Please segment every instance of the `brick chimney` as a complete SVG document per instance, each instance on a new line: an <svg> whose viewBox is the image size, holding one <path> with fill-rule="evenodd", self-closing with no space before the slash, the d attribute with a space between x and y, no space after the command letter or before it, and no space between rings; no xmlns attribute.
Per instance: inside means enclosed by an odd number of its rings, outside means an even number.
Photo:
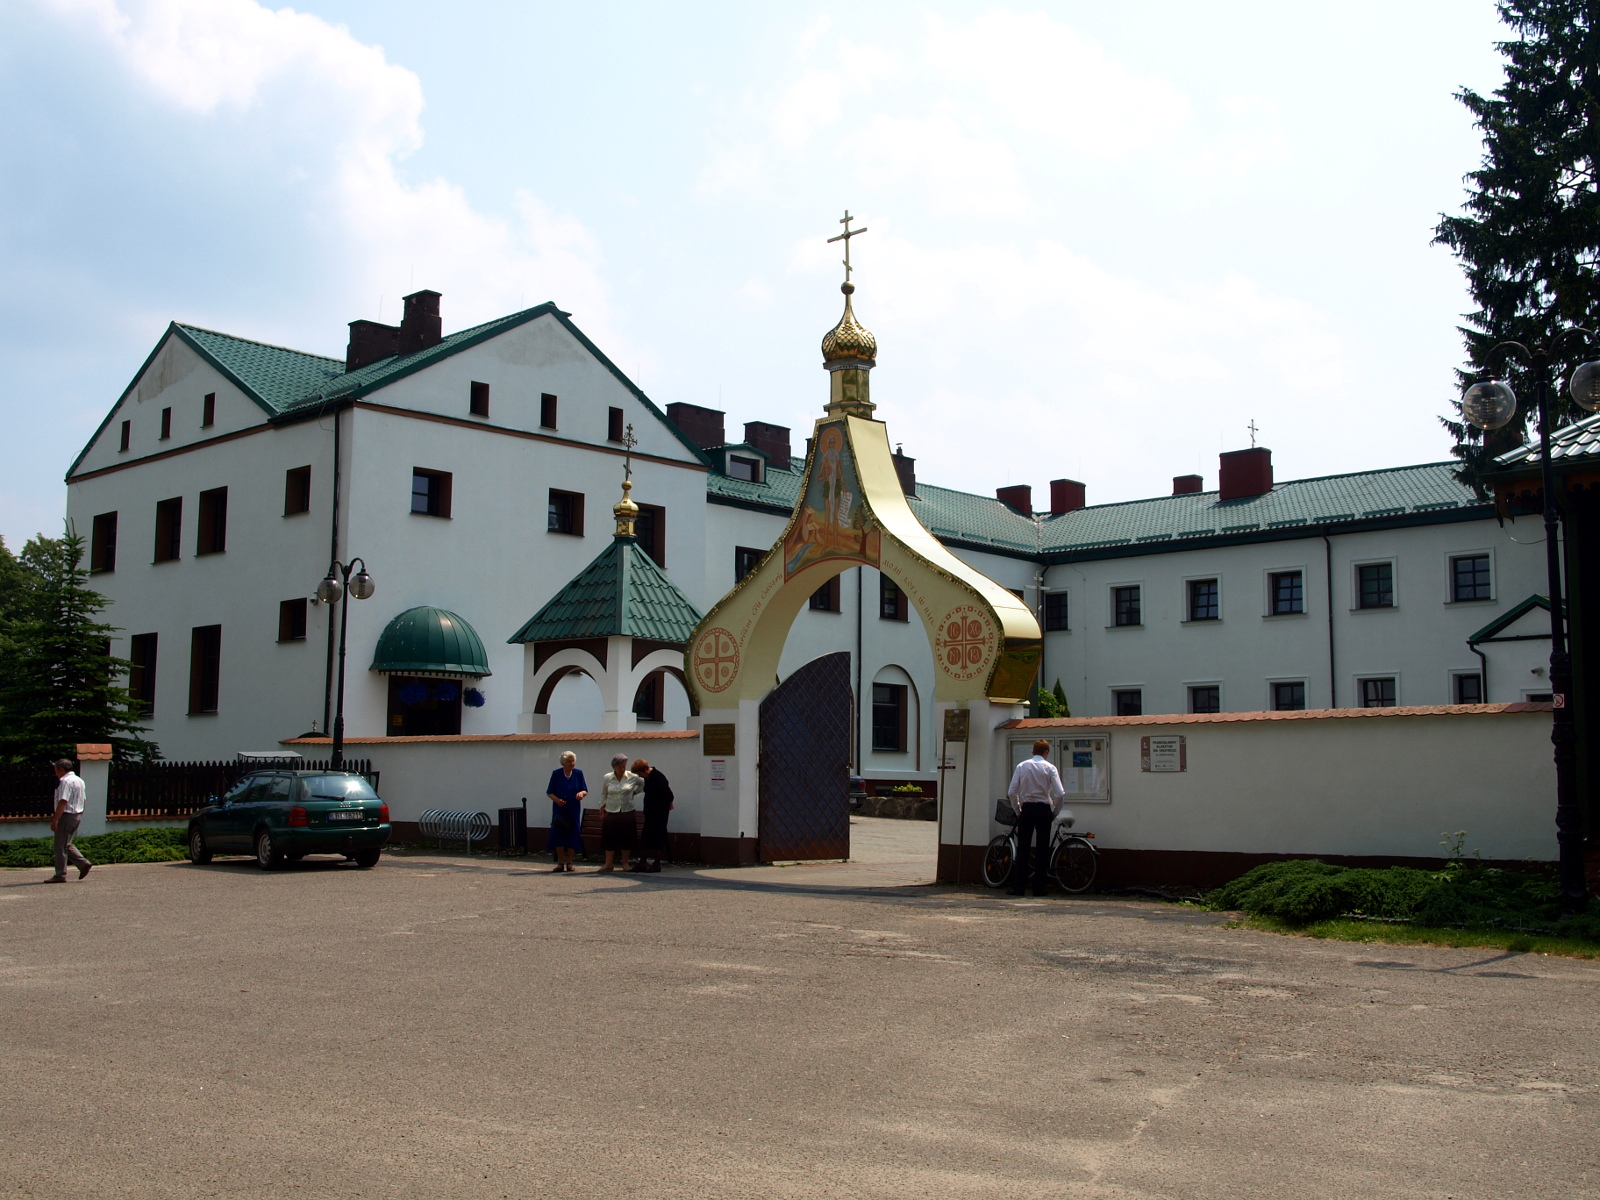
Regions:
<svg viewBox="0 0 1600 1200"><path fill-rule="evenodd" d="M697 446L703 449L726 444L724 420L724 412L686 403L679 402L667 405L667 417Z"/></svg>
<svg viewBox="0 0 1600 1200"><path fill-rule="evenodd" d="M897 446L893 454L893 462L904 494L913 497L917 496L915 466L916 458L905 456L901 448Z"/></svg>
<svg viewBox="0 0 1600 1200"><path fill-rule="evenodd" d="M1003 487L996 490L996 497L1021 515L1031 517L1033 513L1031 498L1031 486L1025 484Z"/></svg>
<svg viewBox="0 0 1600 1200"><path fill-rule="evenodd" d="M1050 481L1051 497L1050 511L1052 515L1060 515L1086 507L1086 487L1084 483L1068 479L1058 479Z"/></svg>
<svg viewBox="0 0 1600 1200"><path fill-rule="evenodd" d="M442 337L440 306L441 294L430 290L423 290L404 297L404 307L402 321L399 331L399 354L411 354L438 344Z"/></svg>
<svg viewBox="0 0 1600 1200"><path fill-rule="evenodd" d="M1274 484L1270 450L1262 446L1220 454L1219 500L1226 501L1233 499L1258 496L1269 492Z"/></svg>
<svg viewBox="0 0 1600 1200"><path fill-rule="evenodd" d="M757 421L744 423L744 441L766 455L770 465L783 469L789 469L791 460L791 428Z"/></svg>
<svg viewBox="0 0 1600 1200"><path fill-rule="evenodd" d="M347 348L346 371L353 371L361 367L398 353L400 328L365 319L349 322L350 337Z"/></svg>
<svg viewBox="0 0 1600 1200"><path fill-rule="evenodd" d="M1203 491L1203 476L1196 474L1191 474L1173 477L1172 494L1173 496L1199 493Z"/></svg>

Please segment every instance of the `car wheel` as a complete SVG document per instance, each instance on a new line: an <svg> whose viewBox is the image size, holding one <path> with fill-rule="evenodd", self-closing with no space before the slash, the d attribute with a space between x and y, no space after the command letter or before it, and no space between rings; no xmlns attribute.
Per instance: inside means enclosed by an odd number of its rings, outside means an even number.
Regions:
<svg viewBox="0 0 1600 1200"><path fill-rule="evenodd" d="M255 856L258 867L264 870L275 870L283 863L283 853L276 847L269 830L262 830L257 834L255 842Z"/></svg>
<svg viewBox="0 0 1600 1200"><path fill-rule="evenodd" d="M358 867L363 870L370 869L378 863L381 857L381 850L374 849L359 851L352 856Z"/></svg>
<svg viewBox="0 0 1600 1200"><path fill-rule="evenodd" d="M206 843L203 831L197 826L190 829L188 839L188 856L190 861L197 865L203 865L209 863L212 859L213 855Z"/></svg>

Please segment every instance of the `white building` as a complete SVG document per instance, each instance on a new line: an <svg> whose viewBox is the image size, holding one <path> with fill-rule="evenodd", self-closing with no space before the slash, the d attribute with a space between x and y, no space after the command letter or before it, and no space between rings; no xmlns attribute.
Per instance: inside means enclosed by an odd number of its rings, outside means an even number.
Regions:
<svg viewBox="0 0 1600 1200"><path fill-rule="evenodd" d="M783 533L805 465L786 428L753 422L730 444L719 412L683 403L661 411L551 303L443 337L436 292L410 296L399 328L355 321L343 362L174 323L67 474L69 519L90 538L94 585L110 599L116 653L135 662L131 686L150 708L149 731L169 759L230 757L327 724L339 609L312 598L330 562L360 556L378 585L372 600L348 602L348 734L509 733L546 722L555 732L602 727L600 690L581 674L562 679L540 714L523 690L525 648L507 640L608 544L630 426L640 542L682 595L704 612ZM1170 497L1088 508L1079 483L1053 481L1049 510L1035 513L1025 486L979 497L914 480L914 459L899 460L914 512L954 553L1025 598L1046 630L1042 682L1061 682L1076 715L1522 700L1547 692L1538 640L1502 640L1536 630L1544 559L1534 531L1502 526L1441 463L1274 484L1267 450L1224 455L1219 492L1183 476ZM863 566L821 591L790 633L780 673L836 649L852 653L858 699L859 771L877 779L932 779L935 755L929 646L914 611ZM639 696L641 719L681 728L689 708L680 685L657 674L655 696ZM1473 650L1467 638L1509 619Z"/></svg>

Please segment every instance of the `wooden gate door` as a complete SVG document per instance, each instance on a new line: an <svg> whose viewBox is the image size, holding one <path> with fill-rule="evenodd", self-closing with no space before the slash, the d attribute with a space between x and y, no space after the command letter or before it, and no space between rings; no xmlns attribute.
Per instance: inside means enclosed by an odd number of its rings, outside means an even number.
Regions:
<svg viewBox="0 0 1600 1200"><path fill-rule="evenodd" d="M760 703L759 811L759 856L762 861L847 858L849 854L849 773L852 708L849 654L842 652L824 656L802 666Z"/></svg>

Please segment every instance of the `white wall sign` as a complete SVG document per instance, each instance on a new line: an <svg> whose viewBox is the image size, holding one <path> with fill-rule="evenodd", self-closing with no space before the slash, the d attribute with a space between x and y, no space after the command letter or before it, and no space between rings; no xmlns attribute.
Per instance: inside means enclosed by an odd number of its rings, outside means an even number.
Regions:
<svg viewBox="0 0 1600 1200"><path fill-rule="evenodd" d="M710 764L710 776L709 789L716 791L726 791L726 759L711 759Z"/></svg>
<svg viewBox="0 0 1600 1200"><path fill-rule="evenodd" d="M1141 770L1148 772L1164 773L1186 771L1186 741L1183 735L1148 735L1141 738Z"/></svg>

